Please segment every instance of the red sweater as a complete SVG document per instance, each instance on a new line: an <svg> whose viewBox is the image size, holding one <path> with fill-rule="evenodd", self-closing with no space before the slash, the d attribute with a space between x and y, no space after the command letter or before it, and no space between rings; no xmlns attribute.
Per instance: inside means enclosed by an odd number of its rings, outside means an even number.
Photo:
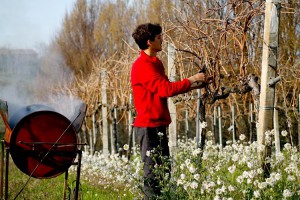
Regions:
<svg viewBox="0 0 300 200"><path fill-rule="evenodd" d="M137 113L136 118L134 122L134 126L139 127L147 127L168 126L171 122L170 114L167 103L167 98L178 94L187 92L190 87L190 83L188 79L183 79L182 81L174 82L170 82L168 78L165 74L164 66L160 60L156 57L151 57L147 55L143 50L140 55L134 63L132 67L131 74L131 84L133 93L134 103Z"/></svg>

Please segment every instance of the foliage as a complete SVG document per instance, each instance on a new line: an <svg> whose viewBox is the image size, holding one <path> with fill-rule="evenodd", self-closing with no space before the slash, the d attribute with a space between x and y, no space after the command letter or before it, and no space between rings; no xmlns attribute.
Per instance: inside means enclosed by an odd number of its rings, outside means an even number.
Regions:
<svg viewBox="0 0 300 200"><path fill-rule="evenodd" d="M264 179L263 171L259 162L257 151L259 147L257 143L249 143L245 140L245 136L241 135L239 140L235 143L228 141L226 146L222 148L211 140L207 141L204 150L197 148L194 140L187 140L184 138L178 140L178 148L175 154L171 157L172 171L170 180L164 178L161 183L164 189L161 199L296 199L300 197L299 161L300 155L299 151L289 143L285 143L282 151L272 155L267 161L271 166L270 176ZM124 185L137 198L141 197L142 171L142 165L137 151L129 162L125 156L111 155L107 157L99 153L92 155L85 153L83 157L83 174L84 179L95 183L97 179L99 185ZM156 166L155 171L159 174L163 171L168 163L166 162L161 165ZM271 147L274 148L273 139L273 131L267 133ZM282 134L282 139L288 135L285 130ZM154 150L149 156L155 156Z"/></svg>

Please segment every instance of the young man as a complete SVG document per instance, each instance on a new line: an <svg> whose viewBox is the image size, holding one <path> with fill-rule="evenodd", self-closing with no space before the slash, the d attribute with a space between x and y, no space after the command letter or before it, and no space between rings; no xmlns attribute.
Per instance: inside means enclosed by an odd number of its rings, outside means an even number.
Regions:
<svg viewBox="0 0 300 200"><path fill-rule="evenodd" d="M145 199L155 199L155 196L160 196L160 190L157 178L155 176L152 172L155 162L147 152L149 152L159 146L162 148L162 156L166 156L169 157L168 139L166 134L166 130L171 121L167 103L167 98L183 93L185 93L198 87L191 87L196 83L207 83L208 79L204 73L198 73L190 77L177 82L170 82L165 74L164 66L160 60L156 57L158 52L162 51L162 44L163 40L162 35L162 27L158 24L145 23L138 26L135 30L132 35L140 50L140 55L133 64L131 72L131 84L133 93L134 103L137 114L134 124L134 128L138 138L140 145L141 156L144 163L144 189Z"/></svg>

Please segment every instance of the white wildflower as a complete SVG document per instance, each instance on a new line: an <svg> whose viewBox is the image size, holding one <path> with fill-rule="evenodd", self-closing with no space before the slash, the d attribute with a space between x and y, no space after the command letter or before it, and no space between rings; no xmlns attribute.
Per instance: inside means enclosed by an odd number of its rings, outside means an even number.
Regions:
<svg viewBox="0 0 300 200"><path fill-rule="evenodd" d="M296 154L292 154L291 156L291 160L295 162L298 162L298 155Z"/></svg>
<svg viewBox="0 0 300 200"><path fill-rule="evenodd" d="M256 170L257 174L262 174L264 172L262 168L259 168Z"/></svg>
<svg viewBox="0 0 300 200"><path fill-rule="evenodd" d="M198 148L194 150L193 149L192 155L195 156L199 155L201 151L201 150L202 149Z"/></svg>
<svg viewBox="0 0 300 200"><path fill-rule="evenodd" d="M243 176L238 176L236 179L236 180L238 183L242 183L243 181Z"/></svg>
<svg viewBox="0 0 300 200"><path fill-rule="evenodd" d="M285 189L283 192L283 197L288 198L286 197L290 197L294 194L288 189Z"/></svg>
<svg viewBox="0 0 300 200"><path fill-rule="evenodd" d="M229 167L228 166L228 171L232 174L235 172L236 168L236 167L237 166L233 165Z"/></svg>
<svg viewBox="0 0 300 200"><path fill-rule="evenodd" d="M250 169L254 167L254 164L251 162L247 162L248 169L249 167Z"/></svg>
<svg viewBox="0 0 300 200"><path fill-rule="evenodd" d="M213 144L213 142L214 141L210 140L206 142L207 147L208 146L212 146Z"/></svg>
<svg viewBox="0 0 300 200"><path fill-rule="evenodd" d="M198 183L195 181L193 181L190 185L191 188L194 189L198 188Z"/></svg>
<svg viewBox="0 0 300 200"><path fill-rule="evenodd" d="M158 136L162 137L164 134L161 132L156 133L158 134Z"/></svg>
<svg viewBox="0 0 300 200"><path fill-rule="evenodd" d="M210 182L208 186L211 187L215 187L216 184L214 182Z"/></svg>
<svg viewBox="0 0 300 200"><path fill-rule="evenodd" d="M192 173L195 173L196 169L194 165L193 164L189 164L188 166L188 170Z"/></svg>
<svg viewBox="0 0 300 200"><path fill-rule="evenodd" d="M236 190L235 189L234 186L230 185L229 184L228 189L231 193L232 192Z"/></svg>
<svg viewBox="0 0 300 200"><path fill-rule="evenodd" d="M256 128L259 128L259 123L257 122L256 124Z"/></svg>
<svg viewBox="0 0 300 200"><path fill-rule="evenodd" d="M177 179L177 186L182 185L184 184L183 180L179 179L178 181Z"/></svg>
<svg viewBox="0 0 300 200"><path fill-rule="evenodd" d="M221 199L217 194L214 198L214 200L221 200Z"/></svg>
<svg viewBox="0 0 300 200"><path fill-rule="evenodd" d="M285 149L290 150L292 147L290 143L286 143L284 146Z"/></svg>
<svg viewBox="0 0 300 200"><path fill-rule="evenodd" d="M282 176L280 173L276 173L274 177L276 181L277 179L277 181L281 180Z"/></svg>
<svg viewBox="0 0 300 200"><path fill-rule="evenodd" d="M209 131L205 134L209 137L212 137L213 136L213 132L211 131Z"/></svg>
<svg viewBox="0 0 300 200"><path fill-rule="evenodd" d="M186 176L184 175L186 174L181 174L180 177L183 181L184 180Z"/></svg>
<svg viewBox="0 0 300 200"><path fill-rule="evenodd" d="M254 190L254 196L255 198L259 198L260 196L260 192L256 190L255 192Z"/></svg>
<svg viewBox="0 0 300 200"><path fill-rule="evenodd" d="M146 156L149 157L150 157L151 153L149 150L147 151L146 152Z"/></svg>
<svg viewBox="0 0 300 200"><path fill-rule="evenodd" d="M183 170L184 170L185 166L186 165L182 163L180 166L180 169Z"/></svg>
<svg viewBox="0 0 300 200"><path fill-rule="evenodd" d="M281 133L282 136L285 137L289 134L288 133L286 130L283 130Z"/></svg>
<svg viewBox="0 0 300 200"><path fill-rule="evenodd" d="M258 182L258 187L259 189L263 189L267 187L267 183L265 182L260 182L259 184Z"/></svg>
<svg viewBox="0 0 300 200"><path fill-rule="evenodd" d="M203 122L201 123L200 124L201 129L202 128L206 128L207 126L207 122Z"/></svg>
<svg viewBox="0 0 300 200"><path fill-rule="evenodd" d="M194 174L194 179L198 181L200 179L200 175L198 174Z"/></svg>
<svg viewBox="0 0 300 200"><path fill-rule="evenodd" d="M292 175L288 175L287 180L290 181L295 181L297 179Z"/></svg>
<svg viewBox="0 0 300 200"><path fill-rule="evenodd" d="M185 162L186 165L188 166L190 164L191 160L190 159L186 159Z"/></svg>
<svg viewBox="0 0 300 200"><path fill-rule="evenodd" d="M209 153L206 151L204 151L202 157L203 160L208 160L209 156Z"/></svg>
<svg viewBox="0 0 300 200"><path fill-rule="evenodd" d="M183 186L186 191L187 189L187 184L184 184Z"/></svg>
<svg viewBox="0 0 300 200"><path fill-rule="evenodd" d="M129 145L127 144L126 143L123 147L124 150L127 151L129 150Z"/></svg>
<svg viewBox="0 0 300 200"><path fill-rule="evenodd" d="M232 144L232 141L231 140L227 140L226 143L228 145Z"/></svg>
<svg viewBox="0 0 300 200"><path fill-rule="evenodd" d="M246 139L246 136L243 134L242 133L239 137L240 140L242 141Z"/></svg>
<svg viewBox="0 0 300 200"><path fill-rule="evenodd" d="M232 161L234 161L234 162L238 161L239 157L238 154L234 154L232 157Z"/></svg>
<svg viewBox="0 0 300 200"><path fill-rule="evenodd" d="M222 190L219 188L216 189L216 194L218 195L222 194Z"/></svg>

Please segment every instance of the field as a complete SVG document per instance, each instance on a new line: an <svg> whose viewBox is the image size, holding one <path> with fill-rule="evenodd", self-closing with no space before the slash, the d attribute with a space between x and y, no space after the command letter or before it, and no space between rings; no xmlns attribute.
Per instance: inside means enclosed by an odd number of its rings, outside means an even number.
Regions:
<svg viewBox="0 0 300 200"><path fill-rule="evenodd" d="M250 143L245 140L245 136L242 134L237 142L227 141L226 146L222 147L210 140L207 141L204 149L196 148L195 140L187 140L184 138L179 139L177 151L172 155L170 160L166 159L164 164L155 166L154 173L164 177L160 183L163 189L162 196L156 199L204 199L225 199L229 200L244 199L300 199L300 178L299 163L300 154L297 148L287 142L282 145L281 152L275 152L274 143L274 136L272 131L266 133L267 144L271 147L272 151L271 157L266 159L264 164L260 163L259 155L257 154L259 146L256 142ZM123 149L124 155L117 154L111 155L105 155L98 151L92 155L87 152L83 152L81 175L80 199L90 200L121 199L127 200L136 199L142 199L142 194L141 190L143 181L142 174L142 164L138 150L134 148L130 150L132 155L129 160L127 156L129 149L129 145L124 145ZM20 194L17 199L63 199L64 177L64 173L56 178L48 179L30 179L28 184ZM17 194L25 184L28 179L28 175L23 174L11 161L9 171L9 199L15 199ZM69 183L70 191L74 190L75 182L76 167L72 166L69 170L70 174L69 179ZM172 165L172 170L171 175L162 173L164 168L170 161ZM159 149L147 153L154 159L160 157ZM289 134L284 130L281 134L283 142ZM263 169L265 164L270 164L270 171L266 173ZM66 192L71 195L70 199L72 199L72 193Z"/></svg>
<svg viewBox="0 0 300 200"><path fill-rule="evenodd" d="M213 200L224 199L232 200L241 199L300 199L300 180L299 161L300 155L298 149L287 142L282 145L281 152L275 152L274 143L274 132L269 130L266 134L266 143L272 150L272 156L266 158L265 163L261 163L257 152L259 147L257 142L250 143L245 140L245 135L241 135L237 142L227 141L226 147L221 147L217 144L214 144L212 140L208 140L203 151L197 147L194 140L179 139L177 151L171 158L161 165L156 165L154 170L157 175L164 175L163 179L160 183L163 189L162 196L156 199L215 199ZM143 180L142 175L142 164L139 158L139 153L133 149L136 153L131 156L129 161L126 156L114 155L106 156L100 153L92 155L85 152L83 156L83 166L82 175L88 182L104 185L122 185L133 194L135 198L139 199L142 197L141 192L141 188ZM163 174L162 172L168 162L172 163L172 170L171 174ZM159 151L151 151L148 155L155 159L160 156ZM284 130L281 134L282 140L287 140L288 133ZM119 193L123 196L124 189L115 188L115 191ZM270 166L269 171L264 170L266 164ZM128 151L128 146L124 145L123 149Z"/></svg>
<svg viewBox="0 0 300 200"><path fill-rule="evenodd" d="M49 179L39 179L31 178L28 183L24 189L16 199L33 200L31 199L40 200L56 200L63 199L65 173L57 177ZM90 183L82 179L80 188L79 199L90 200L111 200L120 199L124 200L129 199L134 199L130 195L124 196L125 192L121 198L120 194L110 187L97 186ZM9 176L8 199L15 199L16 196L25 184L29 177L29 176L21 172L14 164L10 158ZM70 174L68 183L71 190L75 189L75 174ZM69 189L67 192L67 199L69 199L69 193L70 195ZM72 193L70 198L72 200Z"/></svg>

